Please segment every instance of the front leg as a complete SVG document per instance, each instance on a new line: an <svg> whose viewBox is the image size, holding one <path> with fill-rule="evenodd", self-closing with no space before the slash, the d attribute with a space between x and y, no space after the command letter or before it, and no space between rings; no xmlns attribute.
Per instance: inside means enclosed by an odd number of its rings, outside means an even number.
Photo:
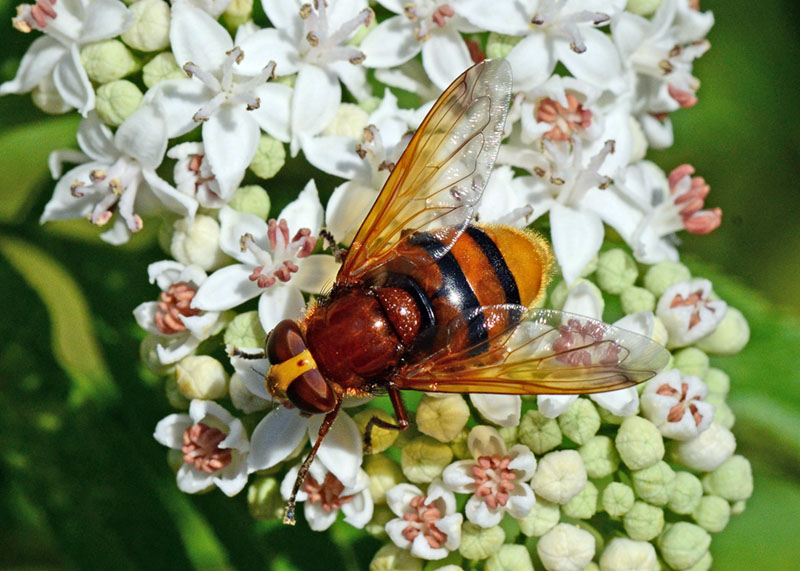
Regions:
<svg viewBox="0 0 800 571"><path fill-rule="evenodd" d="M368 422L365 429L363 448L365 454L371 454L372 442L372 431L375 426L389 430L402 431L407 430L409 423L407 413L402 398L400 390L391 385L388 390L389 394L398 423L396 425L383 420L377 416L373 416Z"/></svg>

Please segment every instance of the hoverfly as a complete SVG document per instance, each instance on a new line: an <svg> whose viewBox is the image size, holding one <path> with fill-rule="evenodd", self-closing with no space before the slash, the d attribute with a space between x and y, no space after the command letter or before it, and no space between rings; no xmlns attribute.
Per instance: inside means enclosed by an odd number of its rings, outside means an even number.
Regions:
<svg viewBox="0 0 800 571"><path fill-rule="evenodd" d="M283 320L268 335L264 349L271 365L265 380L269 394L309 415L326 414L314 446L302 464L283 521L294 524L295 497L320 444L336 418L343 398L388 392L398 421L396 425L374 417L367 423L364 445L368 450L374 426L401 431L409 425L400 390L510 394L569 394L602 392L628 387L651 378L668 362L669 352L652 340L592 319L552 310L528 309L543 296L553 260L548 242L532 232L507 226L472 224L473 214L496 159L510 102L512 82L510 65L503 60L486 60L465 71L437 100L400 158L345 255L331 291L307 311L302 321Z"/></svg>

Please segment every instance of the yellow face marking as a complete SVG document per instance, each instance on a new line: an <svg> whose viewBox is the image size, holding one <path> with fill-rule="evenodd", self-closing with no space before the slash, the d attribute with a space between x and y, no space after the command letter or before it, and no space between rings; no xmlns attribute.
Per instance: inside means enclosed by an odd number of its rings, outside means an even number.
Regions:
<svg viewBox="0 0 800 571"><path fill-rule="evenodd" d="M283 362L271 365L266 378L266 386L269 393L276 399L285 399L288 387L295 378L310 370L316 368L316 364L309 350L305 349L303 352Z"/></svg>

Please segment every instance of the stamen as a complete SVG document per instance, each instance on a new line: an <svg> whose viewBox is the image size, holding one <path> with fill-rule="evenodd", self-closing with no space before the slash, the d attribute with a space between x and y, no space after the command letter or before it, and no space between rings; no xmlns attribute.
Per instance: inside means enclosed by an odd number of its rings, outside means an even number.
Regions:
<svg viewBox="0 0 800 571"><path fill-rule="evenodd" d="M184 331L186 327L180 317L198 315L201 311L191 307L191 302L196 293L196 288L185 282L178 282L171 285L167 291L161 293L160 300L157 304L158 310L153 318L157 328L166 335L170 335Z"/></svg>
<svg viewBox="0 0 800 571"><path fill-rule="evenodd" d="M227 466L232 460L231 450L218 447L227 435L221 431L199 422L183 432L183 445L181 449L184 462L191 465L197 470L209 473L213 473Z"/></svg>

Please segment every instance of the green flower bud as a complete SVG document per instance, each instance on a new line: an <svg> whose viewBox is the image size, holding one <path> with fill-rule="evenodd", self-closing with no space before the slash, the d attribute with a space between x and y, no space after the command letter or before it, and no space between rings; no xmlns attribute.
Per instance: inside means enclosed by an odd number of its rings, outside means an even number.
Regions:
<svg viewBox="0 0 800 571"><path fill-rule="evenodd" d="M468 446L468 442L469 430L463 429L453 438L449 444L454 454L457 459L471 459L473 458Z"/></svg>
<svg viewBox="0 0 800 571"><path fill-rule="evenodd" d="M590 519L597 511L597 505L599 492L596 486L590 480L586 485L579 493L564 504L563 505L563 511L566 516L577 519Z"/></svg>
<svg viewBox="0 0 800 571"><path fill-rule="evenodd" d="M196 215L193 221L188 217L177 220L173 225L174 230L170 245L170 252L173 258L185 265L196 264L206 271L214 269L224 264L229 258L219 248L220 225L214 218L204 215Z"/></svg>
<svg viewBox="0 0 800 571"><path fill-rule="evenodd" d="M542 454L560 445L562 441L562 436L557 421L546 417L536 410L530 410L522 416L519 426L519 439L521 443L526 445L536 454Z"/></svg>
<svg viewBox="0 0 800 571"><path fill-rule="evenodd" d="M702 351L694 347L690 347L677 351L673 354L674 358L674 367L679 369L683 375L694 375L702 379L707 373L709 369L709 357Z"/></svg>
<svg viewBox="0 0 800 571"><path fill-rule="evenodd" d="M736 501L731 504L731 515L734 516L739 515L745 510L746 506L746 502L742 500Z"/></svg>
<svg viewBox="0 0 800 571"><path fill-rule="evenodd" d="M369 114L359 106L355 104L347 103L341 103L337 109L335 116L322 132L322 135L329 136L342 136L351 138L360 141L369 122Z"/></svg>
<svg viewBox="0 0 800 571"><path fill-rule="evenodd" d="M676 475L670 466L664 461L660 461L655 464L647 468L640 470L636 470L632 472L632 481L634 490L638 497L652 504L659 506L664 506L669 500L673 492L675 483Z"/></svg>
<svg viewBox="0 0 800 571"><path fill-rule="evenodd" d="M270 406L270 402L255 395L248 389L238 374L234 373L231 377L229 383L229 396L234 406L246 414L264 410Z"/></svg>
<svg viewBox="0 0 800 571"><path fill-rule="evenodd" d="M563 413L557 418L560 429L563 435L580 445L584 444L595 435L599 428L601 423L600 416L595 406L590 400L583 398L579 398Z"/></svg>
<svg viewBox="0 0 800 571"><path fill-rule="evenodd" d="M647 17L655 13L661 4L661 0L628 0L626 7L626 10L632 13L640 16Z"/></svg>
<svg viewBox="0 0 800 571"><path fill-rule="evenodd" d="M729 503L724 499L718 496L712 495L708 495L702 497L692 515L693 519L702 527L709 532L720 532L726 527L729 521L731 512Z"/></svg>
<svg viewBox="0 0 800 571"><path fill-rule="evenodd" d="M603 290L611 294L618 295L622 293L626 288L634 284L638 276L638 271L636 263L628 253L621 249L617 248L601 253L598 257L597 268L595 273L598 286Z"/></svg>
<svg viewBox="0 0 800 571"><path fill-rule="evenodd" d="M80 52L80 60L90 80L96 83L102 84L120 79L137 70L139 66L138 61L121 41L114 39L109 39L85 45Z"/></svg>
<svg viewBox="0 0 800 571"><path fill-rule="evenodd" d="M518 426L511 426L507 427L498 427L497 430L504 442L507 448L510 448L515 445L519 443L518 438L518 432L519 434Z"/></svg>
<svg viewBox="0 0 800 571"><path fill-rule="evenodd" d="M725 315L713 333L707 336L702 338L695 343L697 347L709 353L716 355L733 355L739 352L746 345L749 340L750 334L749 326L743 314L737 309L729 306Z"/></svg>
<svg viewBox="0 0 800 571"><path fill-rule="evenodd" d="M155 335L149 334L142 340L140 347L140 359L148 371L158 376L170 375L174 370L174 364L162 364L157 353L157 346L163 343L164 339Z"/></svg>
<svg viewBox="0 0 800 571"><path fill-rule="evenodd" d="M672 452L674 459L690 469L697 471L713 471L722 465L724 461L731 457L736 447L736 441L732 433L715 420L707 429L691 440L678 442Z"/></svg>
<svg viewBox="0 0 800 571"><path fill-rule="evenodd" d="M96 91L96 98L95 109L99 118L105 123L112 126L120 126L126 118L138 109L143 97L142 93L136 85L126 80L118 80L101 85Z"/></svg>
<svg viewBox="0 0 800 571"><path fill-rule="evenodd" d="M649 542L637 541L622 537L617 537L611 541L601 555L599 562L601 571L626 571L630 570L655 571L659 568L655 548Z"/></svg>
<svg viewBox="0 0 800 571"><path fill-rule="evenodd" d="M603 491L601 499L603 509L614 519L622 517L633 507L635 499L633 489L629 486L619 482L611 482Z"/></svg>
<svg viewBox="0 0 800 571"><path fill-rule="evenodd" d="M189 355L176 364L175 376L180 392L189 399L215 400L226 396L229 377L222 364L212 357L205 355Z"/></svg>
<svg viewBox="0 0 800 571"><path fill-rule="evenodd" d="M585 569L595 555L595 539L593 535L577 526L561 522L541 538L537 544L537 553L545 568L551 571L565 571L575 569Z"/></svg>
<svg viewBox="0 0 800 571"><path fill-rule="evenodd" d="M397 440L399 433L397 430L392 430L373 425L371 432L371 454L377 454L386 450ZM374 408L370 408L361 411L354 415L353 419L356 423L362 436L365 434L367 424L373 417L377 417L382 420L396 425L396 420L388 413L380 409Z"/></svg>
<svg viewBox="0 0 800 571"><path fill-rule="evenodd" d="M286 157L286 152L283 143L268 135L262 134L255 154L249 166L250 170L257 176L263 179L269 179L273 177L278 173L285 163Z"/></svg>
<svg viewBox="0 0 800 571"><path fill-rule="evenodd" d="M537 498L537 500L530 512L524 518L517 520L523 534L529 537L539 537L545 534L559 522L560 518L560 508L558 504Z"/></svg>
<svg viewBox="0 0 800 571"><path fill-rule="evenodd" d="M280 492L280 482L276 479L272 477L260 477L251 482L248 487L247 494L248 507L251 517L258 520L270 520L282 518L285 503Z"/></svg>
<svg viewBox="0 0 800 571"><path fill-rule="evenodd" d="M587 485L587 475L580 454L574 450L560 450L546 454L540 459L535 473L531 481L531 485L537 496L555 503L563 504L578 494Z"/></svg>
<svg viewBox="0 0 800 571"><path fill-rule="evenodd" d="M593 479L598 479L608 476L617 471L619 465L620 459L619 455L610 437L599 435L593 437L578 449L582 459L588 476Z"/></svg>
<svg viewBox="0 0 800 571"><path fill-rule="evenodd" d="M723 396L727 396L730 388L730 378L723 370L711 367L707 372L703 379L708 387L709 393Z"/></svg>
<svg viewBox="0 0 800 571"><path fill-rule="evenodd" d="M488 37L486 48L486 58L504 58L510 53L513 48L523 38L519 36L513 36L491 32Z"/></svg>
<svg viewBox="0 0 800 571"><path fill-rule="evenodd" d="M254 310L236 315L227 326L223 337L225 345L232 345L239 348L263 348L267 334L263 329L257 311Z"/></svg>
<svg viewBox="0 0 800 571"><path fill-rule="evenodd" d="M175 449L169 449L166 457L167 463L171 470L175 473L177 473L184 463L183 460L183 454L181 450ZM208 489L207 487L203 492L207 491L213 488L215 485L211 484Z"/></svg>
<svg viewBox="0 0 800 571"><path fill-rule="evenodd" d="M747 459L739 454L729 458L710 474L704 477L713 493L729 501L747 500L753 493L753 481L751 465Z"/></svg>
<svg viewBox="0 0 800 571"><path fill-rule="evenodd" d="M656 297L648 290L644 288L636 286L628 286L621 292L620 297L622 308L625 314L632 314L644 311L654 311L656 304Z"/></svg>
<svg viewBox="0 0 800 571"><path fill-rule="evenodd" d="M676 474L673 489L666 507L676 514L685 515L691 514L697 507L703 494L703 487L700 480L694 475L686 471L678 471Z"/></svg>
<svg viewBox="0 0 800 571"><path fill-rule="evenodd" d="M384 540L388 537L385 528L386 523L397 517L387 505L374 505L373 515L369 522L364 526L364 530L370 535L378 539Z"/></svg>
<svg viewBox="0 0 800 571"><path fill-rule="evenodd" d="M504 544L499 551L486 560L484 571L533 571L534 569L529 553L525 546L519 545Z"/></svg>
<svg viewBox="0 0 800 571"><path fill-rule="evenodd" d="M644 285L649 290L657 297L661 297L666 290L672 285L679 282L688 280L692 277L688 268L679 262L665 261L654 265L649 268L644 277Z"/></svg>
<svg viewBox="0 0 800 571"><path fill-rule="evenodd" d="M724 396L716 393L711 393L703 399L707 403L711 404L715 407L714 416L714 421L719 423L720 425L729 430L732 428L735 422L735 416L731 408L727 404L724 399Z"/></svg>
<svg viewBox="0 0 800 571"><path fill-rule="evenodd" d="M382 101L382 99L374 96L370 96L358 102L358 106L366 112L370 114L377 109Z"/></svg>
<svg viewBox="0 0 800 571"><path fill-rule="evenodd" d="M710 552L707 551L700 559L697 563L686 569L686 571L708 571L712 566L713 562L713 558Z"/></svg>
<svg viewBox="0 0 800 571"><path fill-rule="evenodd" d="M427 436L421 436L416 438L403 447L401 457L401 464L403 473L410 482L417 483L428 483L440 475L446 466L451 462L453 454L448 446Z"/></svg>
<svg viewBox="0 0 800 571"><path fill-rule="evenodd" d="M615 444L622 460L629 469L638 470L651 466L663 458L665 450L662 435L656 426L648 420L634 415L624 420L619 429L615 440Z"/></svg>
<svg viewBox="0 0 800 571"><path fill-rule="evenodd" d="M370 563L369 571L422 571L423 564L421 560L412 556L408 550L400 548L393 544L387 544L380 548Z"/></svg>
<svg viewBox="0 0 800 571"><path fill-rule="evenodd" d="M607 424L618 425L622 424L626 417L617 415L613 413L607 409L603 407L597 408L601 418L601 421Z"/></svg>
<svg viewBox="0 0 800 571"><path fill-rule="evenodd" d="M686 522L678 522L667 526L658 539L657 545L665 562L674 569L687 569L696 564L702 559L710 546L711 538L707 531L697 525Z"/></svg>
<svg viewBox="0 0 800 571"><path fill-rule="evenodd" d="M252 16L254 3L253 0L232 0L225 10L222 15L222 19L226 27L230 29L236 29L241 25L250 20Z"/></svg>
<svg viewBox="0 0 800 571"><path fill-rule="evenodd" d="M46 113L54 115L66 113L73 108L64 101L55 85L53 78L53 74L48 74L42 79L38 85L34 87L31 93L32 100L36 107Z"/></svg>
<svg viewBox="0 0 800 571"><path fill-rule="evenodd" d="M385 495L387 490L404 481L401 468L397 463L386 455L379 454L377 455L371 455L365 458L363 468L370 478L370 493L375 504L381 504L385 502Z"/></svg>
<svg viewBox="0 0 800 571"><path fill-rule="evenodd" d="M605 302L601 291L593 282L583 278L580 278L574 282L571 286L567 286L566 281L561 281L553 290L550 296L550 300L551 304L554 309L562 309L570 292L578 285L582 283L587 284L601 304ZM601 307L601 313L603 308Z"/></svg>
<svg viewBox="0 0 800 571"><path fill-rule="evenodd" d="M232 208L238 211L253 214L261 219L266 220L269 214L271 204L267 191L260 186L256 185L249 185L238 188L228 204Z"/></svg>
<svg viewBox="0 0 800 571"><path fill-rule="evenodd" d="M139 0L128 7L136 16L136 22L121 35L121 39L129 46L139 51L148 52L161 51L170 46L169 34L170 28L170 4L162 0Z"/></svg>
<svg viewBox="0 0 800 571"><path fill-rule="evenodd" d="M417 408L416 421L419 431L442 442L449 442L463 430L470 416L470 410L464 398L458 394L451 394L440 397L433 397L426 394L422 397Z"/></svg>
<svg viewBox="0 0 800 571"><path fill-rule="evenodd" d="M488 528L483 528L471 522L466 522L462 525L461 534L461 541L458 551L464 558L472 560L481 560L486 559L498 552L503 545L505 540L505 533L500 526L496 526Z"/></svg>
<svg viewBox="0 0 800 571"><path fill-rule="evenodd" d="M650 541L659 535L664 527L664 515L663 510L657 507L641 501L636 501L629 511L623 516L623 525L628 536L632 539L640 541Z"/></svg>
<svg viewBox="0 0 800 571"><path fill-rule="evenodd" d="M172 375L166 379L164 386L167 400L172 407L179 410L188 410L190 403L190 399L188 398L180 391L177 380L174 375Z"/></svg>
<svg viewBox="0 0 800 571"><path fill-rule="evenodd" d="M162 81L186 78L186 74L177 63L174 56L171 52L163 52L156 55L147 63L143 67L142 71L143 81L146 87L150 88Z"/></svg>

